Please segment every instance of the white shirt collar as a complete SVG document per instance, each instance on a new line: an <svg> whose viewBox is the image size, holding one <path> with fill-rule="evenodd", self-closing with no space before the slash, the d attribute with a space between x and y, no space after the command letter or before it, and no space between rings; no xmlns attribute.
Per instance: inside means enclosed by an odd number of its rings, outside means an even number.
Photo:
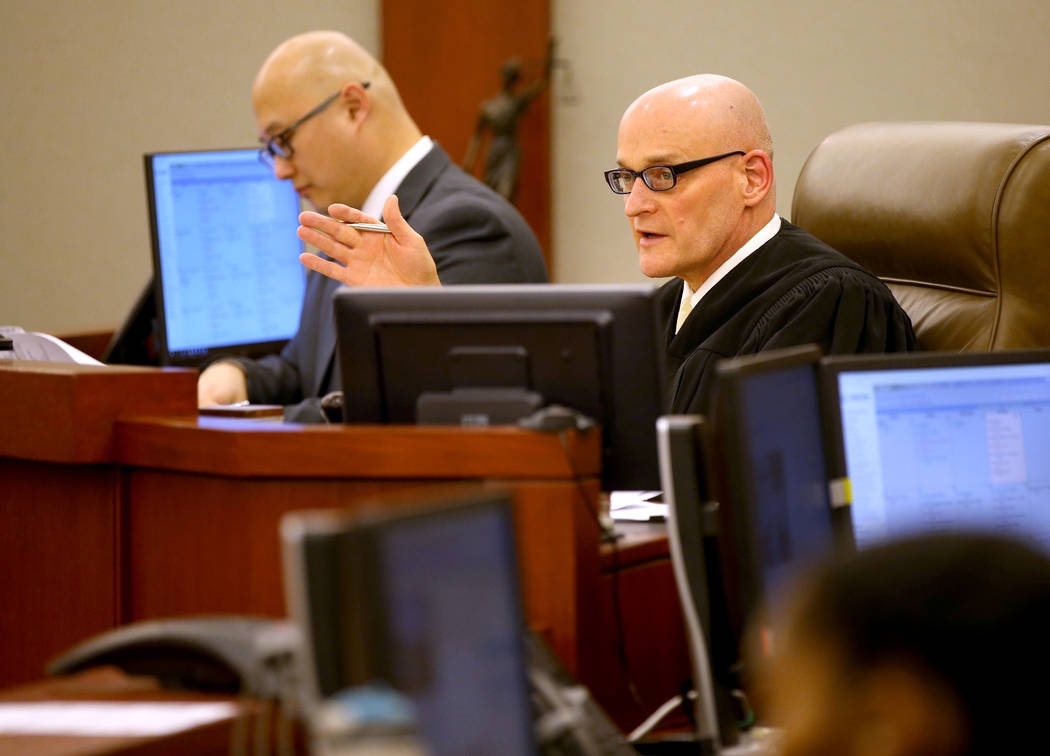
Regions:
<svg viewBox="0 0 1050 756"><path fill-rule="evenodd" d="M682 302L689 300L691 308L695 308L701 298L734 268L779 232L781 225L781 217L775 213L772 219L754 235L738 250L712 273L695 292L690 287L683 279Z"/></svg>
<svg viewBox="0 0 1050 756"><path fill-rule="evenodd" d="M374 186L360 209L364 213L378 219L382 219L381 213L386 199L393 194L410 171L419 163L432 147L433 143L429 136L424 136L406 152L384 175Z"/></svg>

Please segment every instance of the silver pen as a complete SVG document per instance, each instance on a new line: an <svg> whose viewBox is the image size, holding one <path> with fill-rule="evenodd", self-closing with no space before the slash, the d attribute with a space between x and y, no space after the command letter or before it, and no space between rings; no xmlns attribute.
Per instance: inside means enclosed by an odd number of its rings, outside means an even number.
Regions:
<svg viewBox="0 0 1050 756"><path fill-rule="evenodd" d="M383 233L392 233L386 224L382 223L349 223L343 222L347 225L361 231L367 231Z"/></svg>

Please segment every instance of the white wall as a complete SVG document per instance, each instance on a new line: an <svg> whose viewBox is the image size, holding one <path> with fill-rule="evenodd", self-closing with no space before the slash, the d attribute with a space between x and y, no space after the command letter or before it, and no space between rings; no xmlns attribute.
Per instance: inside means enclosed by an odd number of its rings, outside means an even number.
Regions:
<svg viewBox="0 0 1050 756"><path fill-rule="evenodd" d="M150 275L149 226L146 212L142 154L149 151L250 146L257 140L250 104L250 87L257 68L276 45L293 34L315 28L344 29L377 55L379 41L378 0L296 0L287 3L237 0L2 0L0 18L0 168L0 323L60 333L112 329L119 323Z"/></svg>
<svg viewBox="0 0 1050 756"><path fill-rule="evenodd" d="M294 3L189 0L3 0L0 21L0 149L4 150L0 215L0 322L61 333L116 327L150 272L141 154L153 150L247 145L255 139L248 95L252 77L269 50L288 35L311 28L339 27L378 53L380 0L298 0ZM751 4L689 0L551 0L561 56L570 59L577 104L558 100L567 91L563 71L556 76L553 115L553 238L557 281L628 281L641 279L620 201L605 189L600 173L615 162L615 129L624 107L649 86L690 73L715 72L737 77L754 89L766 107L774 135L780 212L788 216L794 182L806 156L825 135L846 124L875 119L946 119L1050 123L1050 2L1043 0L884 0L872 2L757 0Z"/></svg>

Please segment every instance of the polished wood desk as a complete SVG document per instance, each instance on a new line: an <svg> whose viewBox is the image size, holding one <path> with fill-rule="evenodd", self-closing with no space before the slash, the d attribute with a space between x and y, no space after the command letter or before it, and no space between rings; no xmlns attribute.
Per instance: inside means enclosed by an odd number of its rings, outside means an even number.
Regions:
<svg viewBox="0 0 1050 756"><path fill-rule="evenodd" d="M620 662L610 651L608 564L603 574L598 526L592 513L599 496L600 439L597 432L569 433L564 448L556 436L509 428L471 429L428 427L314 426L196 416L194 371L26 364L0 368L0 396L8 397L7 418L0 433L0 624L0 686L39 678L46 659L93 634L136 620L212 612L284 616L278 527L281 514L293 509L389 506L391 499L427 496L448 485L499 486L514 491L526 615L530 625L548 637L559 657L605 702L601 685L616 685ZM634 667L644 671L652 662L652 648L685 648L676 620L679 636L646 641ZM674 592L666 553L654 579ZM654 690L650 710L677 690ZM677 618L677 601L650 609ZM649 597L666 594L643 584L641 593Z"/></svg>

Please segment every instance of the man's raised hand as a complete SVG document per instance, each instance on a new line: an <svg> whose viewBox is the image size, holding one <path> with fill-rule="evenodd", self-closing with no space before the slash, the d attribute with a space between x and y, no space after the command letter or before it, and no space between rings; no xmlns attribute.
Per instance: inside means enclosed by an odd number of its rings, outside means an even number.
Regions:
<svg viewBox="0 0 1050 756"><path fill-rule="evenodd" d="M384 204L383 217L391 233L358 230L346 224L353 223L376 223L376 219L346 205L334 204L327 208L331 217L309 211L301 213L298 234L300 239L328 255L334 262L310 253L300 254L300 260L304 266L351 286L371 286L440 285L433 259L422 237L411 228L401 214L396 196L391 195Z"/></svg>

